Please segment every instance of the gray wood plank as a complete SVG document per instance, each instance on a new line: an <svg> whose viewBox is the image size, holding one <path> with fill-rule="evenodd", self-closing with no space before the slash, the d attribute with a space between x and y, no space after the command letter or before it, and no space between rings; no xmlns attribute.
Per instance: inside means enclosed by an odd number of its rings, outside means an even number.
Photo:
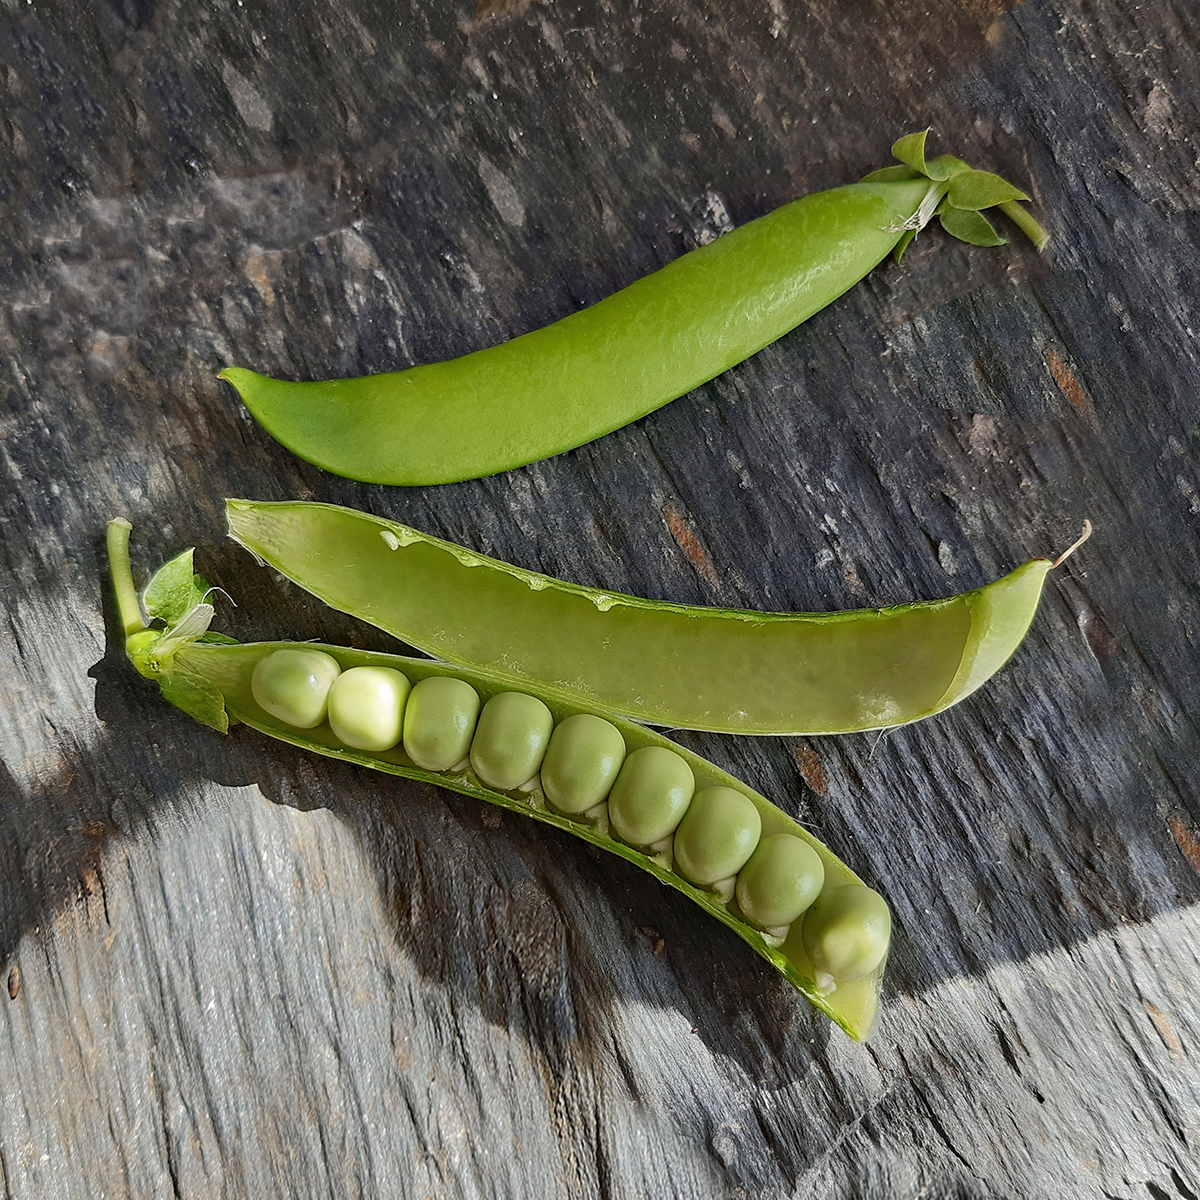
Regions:
<svg viewBox="0 0 1200 1200"><path fill-rule="evenodd" d="M1198 329L1200 68L1190 7L1179 0L939 4L493 0L470 6L97 0L89 7L8 0L0 10L0 471L0 757L0 1180L7 1196L1105 1196L1193 1200L1200 1194L1200 797L1195 786L1200 632ZM163 704L122 662L102 579L104 519L131 516L139 570L188 545L241 606L221 613L236 637L294 636L388 645L257 568L221 536L226 495L315 498L369 508L523 565L593 584L689 602L781 609L874 605L966 589L1069 541L1086 515L1098 534L1053 580L1027 645L986 689L939 719L879 736L764 740L679 735L792 810L888 895L898 920L884 1021L867 1047L844 1040L730 934L621 861L466 798L304 757L243 730L223 739ZM663 410L580 450L489 480L415 491L369 487L323 475L266 439L214 377L230 361L299 378L377 370L458 354L555 319L790 198L881 166L892 138L931 122L943 146L1032 185L1054 245L970 250L934 233L776 346Z"/></svg>

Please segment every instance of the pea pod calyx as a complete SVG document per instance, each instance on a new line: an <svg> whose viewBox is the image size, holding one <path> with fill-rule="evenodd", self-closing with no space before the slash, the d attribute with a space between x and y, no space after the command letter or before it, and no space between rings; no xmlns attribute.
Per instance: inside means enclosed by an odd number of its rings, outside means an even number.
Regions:
<svg viewBox="0 0 1200 1200"><path fill-rule="evenodd" d="M794 919L786 928L765 930L750 923L740 905L771 912L771 898L758 895L772 855L757 859L739 898L732 878L727 888L698 886L679 873L670 846L635 847L616 836L604 803L574 817L556 809L538 779L505 792L483 783L484 757L476 754L443 770L423 770L407 753L408 742L368 753L342 742L332 721L292 707L286 710L300 727L265 709L255 688L263 666L282 654L332 661L334 674L362 668L402 674L414 684L412 695L434 680L456 681L490 702L511 693L506 681L490 674L431 661L311 643L272 642L242 645L206 630L212 612L195 612L207 605L208 585L191 571L191 551L179 556L156 574L145 594L146 614L139 603L128 560L129 523L113 520L107 533L110 563L128 655L141 674L156 680L165 699L223 733L236 721L291 745L369 768L437 784L558 827L631 862L683 894L737 934L817 1007L857 1041L867 1037L877 1015L890 921L885 902L826 847L779 808L735 778L651 730L619 718L588 719L613 731L631 758L638 752L669 753L694 779L697 793L728 793L752 815L756 837L778 839L781 834L804 844L816 896L805 895L783 915L785 920L808 904L815 918ZM526 697L546 706L557 730L588 714L584 709L526 687ZM866 919L849 921L854 938L843 936L846 905L862 907ZM864 958L859 949L862 937L874 939Z"/></svg>
<svg viewBox="0 0 1200 1200"><path fill-rule="evenodd" d="M948 234L976 245L1004 244L981 210L998 207L1041 248L1047 236L1023 208L1022 190L949 154L925 160L926 131L900 139L892 149L901 162L849 185L805 196L720 237L581 311L505 342L450 360L354 379L289 382L230 365L221 372L262 427L285 447L321 468L359 481L399 485L445 483L491 475L580 446L653 411L754 354L837 299L890 254L899 259L918 232L937 215Z"/></svg>
<svg viewBox="0 0 1200 1200"><path fill-rule="evenodd" d="M932 216L936 214L944 231L957 239L973 245L987 247L1003 245L1008 242L983 215L983 210L995 208L1011 220L1040 252L1049 242L1049 235L1019 203L1030 199L1022 190L995 174L975 169L954 155L945 154L926 160L925 147L930 129L900 138L891 149L900 164L865 175L863 182L903 181L910 179L926 179L931 186L918 213L905 226L892 253L896 263L900 262L908 246Z"/></svg>

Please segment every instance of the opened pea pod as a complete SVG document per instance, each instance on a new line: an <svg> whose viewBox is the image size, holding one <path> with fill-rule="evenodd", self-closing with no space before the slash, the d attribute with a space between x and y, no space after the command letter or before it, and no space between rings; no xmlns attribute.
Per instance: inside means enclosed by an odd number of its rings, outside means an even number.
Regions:
<svg viewBox="0 0 1200 1200"><path fill-rule="evenodd" d="M663 726L745 734L843 733L901 725L938 713L968 696L1001 668L1018 647L1034 617L1051 560L1036 558L982 588L946 598L879 609L826 613L773 613L672 604L583 587L494 560L391 521L341 507L305 502L264 503L232 499L226 504L230 535L248 550L327 603L443 660L492 673L520 689L530 684L566 702Z"/></svg>
<svg viewBox="0 0 1200 1200"><path fill-rule="evenodd" d="M175 558L153 577L140 603L129 566L129 522L115 519L108 528L109 559L129 659L141 674L157 682L165 699L221 733L238 721L291 745L381 771L439 784L561 828L646 870L732 929L855 1040L866 1037L874 1022L890 936L887 903L829 850L777 806L705 760L636 723L593 713L526 683L517 689L495 674L432 661L309 643L272 642L242 645L207 630L213 614L207 583L193 574L191 550Z"/></svg>
<svg viewBox="0 0 1200 1200"><path fill-rule="evenodd" d="M1041 248L1047 235L1019 203L1028 197L1018 188L949 154L926 160L926 131L900 139L892 148L900 164L870 174L860 182L802 197L699 248L597 303L548 326L459 358L361 378L290 383L235 366L221 372L262 427L288 449L326 470L361 481L401 485L445 483L494 474L580 446L653 411L752 355L827 306L891 254L897 258L935 215L950 235L980 247L1005 243L982 211L996 208Z"/></svg>

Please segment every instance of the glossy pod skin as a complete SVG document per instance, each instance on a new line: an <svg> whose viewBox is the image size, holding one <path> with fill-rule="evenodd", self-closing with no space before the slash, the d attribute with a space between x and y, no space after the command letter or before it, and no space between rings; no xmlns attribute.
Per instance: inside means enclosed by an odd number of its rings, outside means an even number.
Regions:
<svg viewBox="0 0 1200 1200"><path fill-rule="evenodd" d="M404 485L444 483L490 475L579 446L647 414L760 350L839 297L937 215L951 235L985 246L1003 243L978 210L999 205L1040 245L1046 236L1016 202L1027 197L1018 189L949 155L925 162L923 133L896 142L893 151L903 164L860 182L803 197L700 247L609 297L543 328L457 359L362 378L289 383L234 366L221 371L263 428L294 453L332 472L367 482Z"/></svg>
<svg viewBox="0 0 1200 1200"><path fill-rule="evenodd" d="M583 587L494 560L399 524L338 506L299 502L274 503L228 500L229 534L249 551L336 609L361 618L441 660L502 675L517 689L536 684L536 690L596 711L670 727L750 734L842 733L901 725L940 712L972 693L1006 662L1022 640L1035 614L1050 561L1036 558L987 586L948 598L881 609L828 613L770 613L670 604Z"/></svg>
<svg viewBox="0 0 1200 1200"><path fill-rule="evenodd" d="M475 766L511 785L560 729L567 729L557 773L560 803L584 803L614 774L618 738L625 751L608 794L625 789L627 808L637 811L639 795L650 802L648 820L679 824L671 802L661 803L663 792L683 794L685 812L691 805L690 778L697 794L717 793L741 815L739 828L754 825L754 840L783 834L803 842L820 860L826 889L862 883L848 867L779 808L718 768L648 729L619 718L600 718L554 697L524 693L518 704L509 685L495 676L431 661L308 643L238 644L203 633L203 624L182 635L192 616L149 610L169 624L166 631L145 629L129 579L127 523L110 523L109 552L127 636L127 652L137 671L157 682L165 698L222 733L238 721L298 747L381 771L435 783L562 828L637 865L687 896L734 931L852 1037L861 1040L870 1032L877 1012L884 957L867 973L843 980L813 966L804 948L806 914L785 929L764 929L739 908L736 900L689 881L678 871L671 842L651 852L622 840L602 803L572 817L549 803L540 775L502 790L483 781ZM292 680L284 679L278 690L264 682L285 675L262 667L287 661L297 651L325 656L338 668L330 685L365 668L373 673L394 672L412 687L395 686L402 708L403 738L390 748L371 751L346 745L327 720L306 730L272 715L259 699L277 707L292 700ZM853 940L852 916L839 911L836 936L818 928L812 943L824 948L828 962L839 938ZM372 687L362 688L367 713L349 703L341 716L354 728L374 730ZM443 768L420 767L410 754L410 731L422 732L421 752L438 751ZM724 862L745 863L753 848L744 835ZM847 953L851 967L861 966L860 937ZM499 699L499 718L484 724L484 715ZM448 740L433 737L439 724L451 729ZM700 844L721 840L710 825ZM554 730L543 740L546 713ZM394 721L385 693L386 721ZM515 732L516 752L507 742ZM720 856L709 844L704 853Z"/></svg>

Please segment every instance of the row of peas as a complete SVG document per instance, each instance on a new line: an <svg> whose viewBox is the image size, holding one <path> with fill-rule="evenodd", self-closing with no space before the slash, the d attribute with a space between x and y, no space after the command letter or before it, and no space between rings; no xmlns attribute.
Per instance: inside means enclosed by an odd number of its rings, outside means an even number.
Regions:
<svg viewBox="0 0 1200 1200"><path fill-rule="evenodd" d="M725 903L735 899L742 918L779 946L802 915L802 943L819 976L830 985L871 974L886 951L890 923L884 901L871 889L855 884L826 888L823 861L807 840L784 832L763 837L760 811L745 794L723 785L697 789L692 769L682 756L664 747L646 746L628 753L622 734L612 723L594 714L578 713L555 723L551 710L537 697L518 691L499 692L483 703L474 686L453 676L430 676L412 686L405 674L388 667L360 666L343 671L335 658L319 650L288 648L275 651L256 665L251 684L256 703L269 714L295 728L311 730L327 720L335 737L348 748L377 754L399 746L418 768L436 773L472 770L483 786L502 793L542 791L549 807L573 819L596 820L606 811L611 831L625 843L652 856L670 851L673 871L693 884L713 891Z"/></svg>

